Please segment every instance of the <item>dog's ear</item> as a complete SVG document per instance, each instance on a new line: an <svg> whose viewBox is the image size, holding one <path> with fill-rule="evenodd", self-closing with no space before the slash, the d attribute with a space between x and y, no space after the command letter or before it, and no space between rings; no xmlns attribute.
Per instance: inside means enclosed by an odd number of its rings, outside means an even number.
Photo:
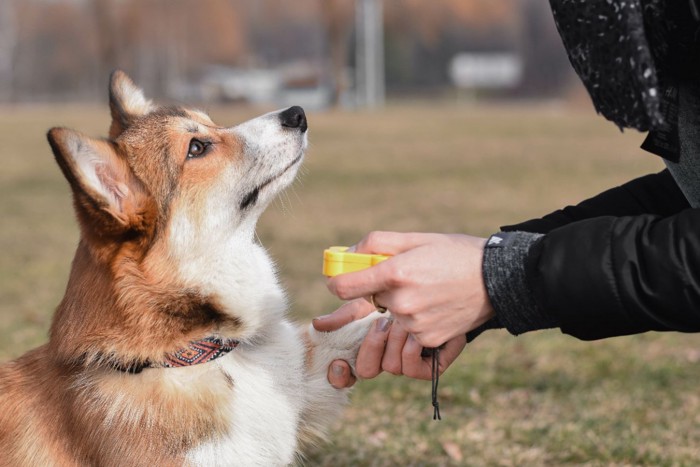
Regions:
<svg viewBox="0 0 700 467"><path fill-rule="evenodd" d="M94 225L99 231L99 235L119 235L129 231L141 231L147 228L146 209L148 201L147 191L126 162L117 151L115 143L109 141L90 138L78 132L63 128L53 128L48 133L48 139L56 159L65 176L69 182L74 193L76 209L82 225Z"/></svg>
<svg viewBox="0 0 700 467"><path fill-rule="evenodd" d="M109 97L112 120L109 133L110 139L116 139L124 130L128 128L135 119L148 113L155 108L151 101L146 99L143 92L131 79L127 74L120 70L116 70L110 75Z"/></svg>

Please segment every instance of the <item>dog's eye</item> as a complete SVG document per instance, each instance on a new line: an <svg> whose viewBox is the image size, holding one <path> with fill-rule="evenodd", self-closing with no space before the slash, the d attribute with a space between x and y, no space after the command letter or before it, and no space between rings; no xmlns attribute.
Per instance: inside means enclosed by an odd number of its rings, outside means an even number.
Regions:
<svg viewBox="0 0 700 467"><path fill-rule="evenodd" d="M199 141L201 140L193 139L190 141L187 158L194 158L203 156L207 151L207 150L210 145L210 143Z"/></svg>

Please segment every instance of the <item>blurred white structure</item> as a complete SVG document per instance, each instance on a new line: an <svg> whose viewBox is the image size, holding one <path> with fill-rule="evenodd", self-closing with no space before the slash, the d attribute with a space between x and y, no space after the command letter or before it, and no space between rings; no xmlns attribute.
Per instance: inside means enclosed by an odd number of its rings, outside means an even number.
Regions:
<svg viewBox="0 0 700 467"><path fill-rule="evenodd" d="M274 70L254 69L242 69L224 66L209 66L201 82L202 96L206 101L244 101L254 104L266 104L273 100L282 84L281 75Z"/></svg>
<svg viewBox="0 0 700 467"><path fill-rule="evenodd" d="M201 79L197 85L191 86L183 85L171 92L180 100L215 102L244 102L255 105L270 105L283 106L300 105L306 108L315 110L327 108L332 101L332 90L322 78L322 69L306 62L298 61L274 68L240 68L218 65L211 65L206 68Z"/></svg>
<svg viewBox="0 0 700 467"><path fill-rule="evenodd" d="M523 63L520 57L513 53L461 53L454 56L450 63L448 72L452 82L456 87L469 89L486 88L494 89L513 88L519 85L523 76Z"/></svg>

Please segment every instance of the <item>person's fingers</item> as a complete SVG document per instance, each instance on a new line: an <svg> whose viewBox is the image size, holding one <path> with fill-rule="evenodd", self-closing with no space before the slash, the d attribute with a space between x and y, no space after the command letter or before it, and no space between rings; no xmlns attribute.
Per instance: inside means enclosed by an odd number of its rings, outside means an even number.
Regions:
<svg viewBox="0 0 700 467"><path fill-rule="evenodd" d="M356 381L356 379L352 372L348 363L343 360L334 360L329 367L327 378L330 384L337 389L350 388Z"/></svg>
<svg viewBox="0 0 700 467"><path fill-rule="evenodd" d="M363 318L374 311L374 307L363 299L358 299L346 303L330 314L314 318L312 322L313 327L318 331L327 332L336 330L352 322Z"/></svg>
<svg viewBox="0 0 700 467"><path fill-rule="evenodd" d="M404 375L415 379L430 380L432 376L431 369L431 365L429 362L429 357L422 357L421 354L423 347L412 334L409 334L402 352L402 371Z"/></svg>
<svg viewBox="0 0 700 467"><path fill-rule="evenodd" d="M364 253L390 255L395 255L424 244L433 236L433 234L423 233L409 233L389 232L375 231L368 234L359 242L351 247L353 252Z"/></svg>
<svg viewBox="0 0 700 467"><path fill-rule="evenodd" d="M326 285L331 293L344 300L350 300L364 297L368 297L380 291L388 289L394 279L391 269L392 258L369 268L355 272L344 273L327 279Z"/></svg>
<svg viewBox="0 0 700 467"><path fill-rule="evenodd" d="M381 317L376 321L360 346L357 357L356 366L356 374L361 378L368 379L377 376L381 371L381 365L386 343L388 337L392 322L388 317Z"/></svg>
<svg viewBox="0 0 700 467"><path fill-rule="evenodd" d="M439 358L439 371L441 375L461 353L466 345L467 342L466 335L461 335L449 340L440 351Z"/></svg>
<svg viewBox="0 0 700 467"><path fill-rule="evenodd" d="M327 286L330 292L342 299L349 300L364 297L369 297L379 292L392 289L401 281L402 271L391 258L370 268L355 272L338 275L327 280ZM392 256L425 244L435 237L435 234L421 233L372 232L351 248L358 253L370 253L383 254Z"/></svg>
<svg viewBox="0 0 700 467"><path fill-rule="evenodd" d="M387 292L379 292L370 296L366 296L362 298L373 307L372 308L377 310L382 309L388 310L390 308L384 303L388 303Z"/></svg>
<svg viewBox="0 0 700 467"><path fill-rule="evenodd" d="M402 359L402 371L404 375L418 379L431 379L432 375L432 355L429 351L430 349L423 347L417 339L410 333L403 350ZM439 354L439 364L438 369L440 375L447 369L462 352L466 344L466 335L460 335L450 340L441 347Z"/></svg>
<svg viewBox="0 0 700 467"><path fill-rule="evenodd" d="M381 364L383 370L396 375L402 374L402 351L408 336L407 331L396 321L394 321L390 330Z"/></svg>

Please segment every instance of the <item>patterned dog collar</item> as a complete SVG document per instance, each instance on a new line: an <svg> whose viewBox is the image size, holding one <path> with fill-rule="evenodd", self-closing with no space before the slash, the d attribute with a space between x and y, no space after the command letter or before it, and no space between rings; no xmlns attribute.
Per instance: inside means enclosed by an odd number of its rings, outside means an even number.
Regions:
<svg viewBox="0 0 700 467"><path fill-rule="evenodd" d="M174 368L194 365L206 363L212 361L225 355L232 351L239 345L239 341L231 339L222 339L214 337L207 337L200 340L190 342L187 347L180 349L175 352L167 354L162 362L149 362L137 363L129 365L115 364L110 365L115 369L124 372L135 374L140 372L147 368Z"/></svg>
<svg viewBox="0 0 700 467"><path fill-rule="evenodd" d="M152 368L163 367L172 368L206 363L221 357L232 351L238 346L239 342L235 340L225 340L213 337L208 337L198 341L190 342L188 347L179 350L174 353L166 355L165 360L159 364L151 364Z"/></svg>

